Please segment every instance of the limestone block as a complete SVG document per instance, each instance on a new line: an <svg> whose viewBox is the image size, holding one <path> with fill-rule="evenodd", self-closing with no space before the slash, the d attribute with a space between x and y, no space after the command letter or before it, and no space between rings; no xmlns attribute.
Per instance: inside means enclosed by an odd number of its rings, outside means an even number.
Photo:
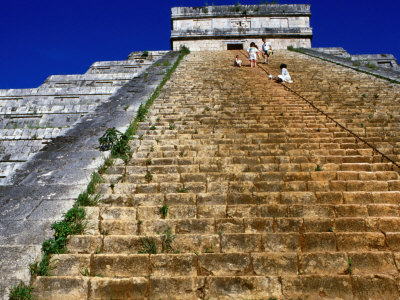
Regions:
<svg viewBox="0 0 400 300"><path fill-rule="evenodd" d="M39 277L35 281L33 285L33 296L37 299L56 300L79 299L83 299L87 297L88 291L88 277ZM40 291L40 293L36 293L35 291Z"/></svg>

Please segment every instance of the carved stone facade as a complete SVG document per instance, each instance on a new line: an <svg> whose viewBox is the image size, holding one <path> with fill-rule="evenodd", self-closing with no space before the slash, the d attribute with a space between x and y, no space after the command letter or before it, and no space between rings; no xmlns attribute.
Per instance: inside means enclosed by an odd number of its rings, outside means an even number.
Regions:
<svg viewBox="0 0 400 300"><path fill-rule="evenodd" d="M215 50L246 49L252 41L261 46L261 37L265 37L271 42L274 49L286 49L288 46L310 48L313 35L310 25L310 5L293 5L263 4L261 5L246 5L191 7L175 7L171 9L171 22L172 26L171 37L171 46L173 50L178 50L182 46L186 46L192 51Z"/></svg>

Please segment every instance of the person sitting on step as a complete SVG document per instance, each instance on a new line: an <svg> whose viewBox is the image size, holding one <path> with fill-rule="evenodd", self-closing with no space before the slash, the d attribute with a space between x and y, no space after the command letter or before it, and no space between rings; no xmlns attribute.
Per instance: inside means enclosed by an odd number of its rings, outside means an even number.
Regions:
<svg viewBox="0 0 400 300"><path fill-rule="evenodd" d="M234 66L241 67L242 63L242 60L239 59L239 55L236 55L234 63Z"/></svg>
<svg viewBox="0 0 400 300"><path fill-rule="evenodd" d="M292 83L293 82L289 73L287 69L287 65L286 64L282 64L280 65L281 71L281 75L279 75L276 77L272 76L274 75L269 75L270 80L271 79L274 79L276 82L281 83L281 82Z"/></svg>

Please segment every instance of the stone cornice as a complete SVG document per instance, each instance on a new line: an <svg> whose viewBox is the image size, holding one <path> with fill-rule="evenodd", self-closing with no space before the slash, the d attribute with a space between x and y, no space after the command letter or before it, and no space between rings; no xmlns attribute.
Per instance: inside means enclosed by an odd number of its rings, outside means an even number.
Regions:
<svg viewBox="0 0 400 300"><path fill-rule="evenodd" d="M312 38L312 28L306 27L308 28L261 28L257 29L251 28L218 29L210 30L176 30L171 31L171 40L194 39L210 38L249 37L258 37L264 35L271 37L305 37Z"/></svg>
<svg viewBox="0 0 400 300"><path fill-rule="evenodd" d="M277 4L266 4L262 5L241 5L237 6L233 5L221 6L191 7L175 7L171 8L171 20L184 19L216 18L233 17L260 17L273 16L277 17L279 16L283 17L294 16L311 16L310 5L306 4L287 4L283 5Z"/></svg>

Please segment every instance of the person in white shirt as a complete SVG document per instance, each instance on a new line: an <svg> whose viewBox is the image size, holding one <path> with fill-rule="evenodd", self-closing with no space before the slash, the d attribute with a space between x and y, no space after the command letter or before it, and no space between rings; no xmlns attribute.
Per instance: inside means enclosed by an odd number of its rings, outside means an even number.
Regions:
<svg viewBox="0 0 400 300"><path fill-rule="evenodd" d="M270 62L270 56L273 52L272 51L272 47L271 43L266 41L266 38L262 38L262 43L263 41L262 48L262 54L264 58L264 65L267 62L268 65Z"/></svg>
<svg viewBox="0 0 400 300"><path fill-rule="evenodd" d="M251 67L257 67L257 60L259 51L257 47L253 41L250 45L250 46L247 51L248 51L249 55L249 59L251 63Z"/></svg>
<svg viewBox="0 0 400 300"><path fill-rule="evenodd" d="M239 55L236 55L235 59L234 66L241 67L242 63L242 60L239 59Z"/></svg>
<svg viewBox="0 0 400 300"><path fill-rule="evenodd" d="M280 65L281 71L281 75L278 75L278 77L275 77L272 75L269 76L270 79L274 79L279 83L284 82L289 83L293 83L293 82L289 73L287 69L287 65L286 64L282 64Z"/></svg>

